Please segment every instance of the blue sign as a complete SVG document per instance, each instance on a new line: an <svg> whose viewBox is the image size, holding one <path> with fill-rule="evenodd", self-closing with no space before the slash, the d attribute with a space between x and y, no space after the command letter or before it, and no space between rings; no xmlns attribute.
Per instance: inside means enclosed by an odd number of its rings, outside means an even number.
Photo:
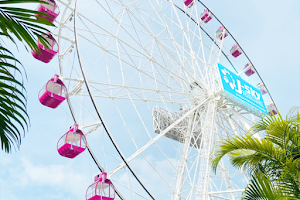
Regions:
<svg viewBox="0 0 300 200"><path fill-rule="evenodd" d="M218 68L221 80L222 85L222 89L221 94L234 103L243 108L251 112L256 115L261 116L264 114L267 114L267 110L264 103L261 92L258 89L247 82L220 64L218 64Z"/></svg>

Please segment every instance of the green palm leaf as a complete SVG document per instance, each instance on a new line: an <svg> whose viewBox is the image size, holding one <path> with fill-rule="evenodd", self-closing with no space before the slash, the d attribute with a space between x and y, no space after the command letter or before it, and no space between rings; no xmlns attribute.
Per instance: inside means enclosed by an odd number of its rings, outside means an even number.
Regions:
<svg viewBox="0 0 300 200"><path fill-rule="evenodd" d="M276 116L266 116L254 125L246 136L237 136L223 141L216 149L215 154L215 158L212 162L212 169L215 171L221 159L226 155L229 157L230 161L234 166L245 170L252 174L252 179L247 188L244 194L244 199L295 199L300 198L300 117L298 108L292 108L285 119L279 114ZM250 133L256 133L264 130L265 138L261 139L251 138Z"/></svg>
<svg viewBox="0 0 300 200"><path fill-rule="evenodd" d="M265 174L260 172L256 172L252 177L243 195L243 200L299 200L299 198L291 196L284 191L282 191L279 187L275 187L272 183L270 179Z"/></svg>
<svg viewBox="0 0 300 200"><path fill-rule="evenodd" d="M0 54L0 109L0 124L1 126L0 131L1 149L6 150L4 151L9 153L12 145L19 147L21 143L21 134L19 130L21 128L24 132L28 125L28 115L26 109L26 98L24 93L25 89L22 83L18 81L12 73L3 66L7 66L12 67L10 63L15 63L20 61L15 59L9 51L3 47L1 47Z"/></svg>
<svg viewBox="0 0 300 200"><path fill-rule="evenodd" d="M26 102L25 89L22 81L17 80L14 72L18 72L21 76L23 75L19 67L23 65L15 58L11 52L0 43L0 137L1 149L6 152L10 152L12 147L20 148L22 132L24 133L28 127L28 123L29 119L26 108ZM27 50L27 47L40 53L40 51L37 45L37 39L39 39L44 46L48 46L48 43L42 35L46 35L49 31L44 26L55 26L46 19L41 17L37 18L36 14L49 17L48 15L33 10L15 7L11 7L12 3L14 5L28 3L45 3L44 1L34 0L0 0L0 35L2 38L7 38L17 45L15 38L23 43Z"/></svg>
<svg viewBox="0 0 300 200"><path fill-rule="evenodd" d="M47 16L47 14L28 9L9 7L5 6L7 5L19 3L46 3L38 0L25 0L21 1L17 0L2 0L0 3L0 29L3 34L8 35L11 33L20 41L25 42L26 46L28 45L31 50L39 51L39 48L37 46L36 38L40 39L43 45L47 46L47 41L41 36L50 32L45 28L41 25L55 26L46 19L41 17L37 18L36 19L35 14L44 15L42 16Z"/></svg>

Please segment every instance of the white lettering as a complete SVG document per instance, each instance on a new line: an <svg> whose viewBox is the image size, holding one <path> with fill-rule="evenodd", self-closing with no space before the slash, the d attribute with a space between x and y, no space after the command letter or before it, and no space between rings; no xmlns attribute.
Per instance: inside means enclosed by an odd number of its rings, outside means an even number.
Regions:
<svg viewBox="0 0 300 200"><path fill-rule="evenodd" d="M251 94L250 90L248 85L245 84L244 86L246 90L247 93Z"/></svg>
<svg viewBox="0 0 300 200"><path fill-rule="evenodd" d="M242 89L241 85L240 80L237 79L237 87L239 88L234 90L240 94L242 94Z"/></svg>
<svg viewBox="0 0 300 200"><path fill-rule="evenodd" d="M256 94L255 98L258 100L260 100L260 94L257 92L255 92Z"/></svg>
<svg viewBox="0 0 300 200"><path fill-rule="evenodd" d="M256 91L251 88L250 87L251 93L251 94L254 98L255 97L255 93Z"/></svg>

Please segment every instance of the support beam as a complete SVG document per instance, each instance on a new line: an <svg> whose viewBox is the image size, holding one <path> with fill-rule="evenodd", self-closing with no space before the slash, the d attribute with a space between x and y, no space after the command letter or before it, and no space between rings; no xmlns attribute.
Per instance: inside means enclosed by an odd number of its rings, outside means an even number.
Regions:
<svg viewBox="0 0 300 200"><path fill-rule="evenodd" d="M188 152L193 134L193 131L195 122L196 114L197 110L196 110L191 118L189 119L187 131L185 134L184 139L184 144L182 154L181 154L182 156L180 160L180 163L176 180L176 184L174 193L174 199L177 200L181 200L181 194L183 183L184 176L188 154Z"/></svg>
<svg viewBox="0 0 300 200"><path fill-rule="evenodd" d="M129 162L131 161L147 149L158 140L164 136L167 132L173 128L184 119L193 113L205 103L210 99L208 98L199 103L199 104L191 109L187 112L181 117L168 127L165 130L161 131L161 133L151 140L148 143L138 150L127 159L126 161ZM117 167L108 174L108 177L111 177L121 169L126 166L124 162Z"/></svg>
<svg viewBox="0 0 300 200"><path fill-rule="evenodd" d="M248 131L249 131L251 127L246 121L245 123L245 121L240 114L241 113L238 113L235 109L230 106L228 106L229 110L233 113L242 124L245 128L247 132ZM259 133L257 133L252 136L255 138L260 139Z"/></svg>
<svg viewBox="0 0 300 200"><path fill-rule="evenodd" d="M214 194L219 194L232 193L243 192L246 190L242 189L238 189L240 190L232 190L222 191L208 192L209 195Z"/></svg>
<svg viewBox="0 0 300 200"><path fill-rule="evenodd" d="M208 200L209 198L208 193L210 182L210 177L211 171L210 160L211 156L210 153L212 149L212 146L214 138L215 126L216 106L216 102L212 99L208 104L204 125L202 131L201 144L200 149L201 149L199 153L200 153L201 160L199 173L198 184L197 200Z"/></svg>

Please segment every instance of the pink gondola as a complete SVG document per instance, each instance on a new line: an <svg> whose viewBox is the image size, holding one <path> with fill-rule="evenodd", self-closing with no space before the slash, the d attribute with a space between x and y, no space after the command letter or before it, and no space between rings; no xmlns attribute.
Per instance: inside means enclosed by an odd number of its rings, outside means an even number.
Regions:
<svg viewBox="0 0 300 200"><path fill-rule="evenodd" d="M216 33L216 37L218 37L221 41L224 37L225 39L228 35L228 34L224 26L222 24L218 29ZM223 32L224 30L224 34L223 36Z"/></svg>
<svg viewBox="0 0 300 200"><path fill-rule="evenodd" d="M242 54L242 50L240 48L238 44L234 44L231 49L230 52L232 55L233 56L236 58L237 57Z"/></svg>
<svg viewBox="0 0 300 200"><path fill-rule="evenodd" d="M49 15L49 17L47 16L36 14L34 15L37 17L41 17L47 19L51 22L55 22L54 21L60 13L59 8L54 0L41 0L47 3L40 3L40 4L37 10L38 11Z"/></svg>
<svg viewBox="0 0 300 200"><path fill-rule="evenodd" d="M57 146L58 153L62 156L69 158L74 158L85 150L87 145L86 139L82 131L78 129L78 125L77 124L73 124L75 125L72 125L65 135L62 136L59 140Z"/></svg>
<svg viewBox="0 0 300 200"><path fill-rule="evenodd" d="M278 114L278 113L275 107L274 103L271 103L267 105L267 110L269 115L272 116Z"/></svg>
<svg viewBox="0 0 300 200"><path fill-rule="evenodd" d="M200 16L202 21L206 23L210 21L212 18L212 14L207 8L205 9L204 10L201 14Z"/></svg>
<svg viewBox="0 0 300 200"><path fill-rule="evenodd" d="M43 61L41 62L47 63L51 61L53 57L57 54L59 49L56 41L50 33L47 34L49 35L43 35L43 37L45 37L48 42L49 48L47 48L42 44L41 43L39 39L37 44L41 52L39 54L36 50L32 51L32 55L38 60Z"/></svg>
<svg viewBox="0 0 300 200"><path fill-rule="evenodd" d="M257 85L258 90L259 89L262 94L263 95L267 93L267 92L266 88L262 82L258 84Z"/></svg>
<svg viewBox="0 0 300 200"><path fill-rule="evenodd" d="M192 7L194 4L195 0L185 0L184 3L188 8Z"/></svg>
<svg viewBox="0 0 300 200"><path fill-rule="evenodd" d="M244 68L245 70L246 68L245 74L248 76L250 76L254 74L255 72L255 70L251 63L247 63Z"/></svg>
<svg viewBox="0 0 300 200"><path fill-rule="evenodd" d="M41 90L39 93L39 99L40 103L48 107L53 108L57 108L68 96L67 88L65 87L64 83L60 80L58 75L55 74L47 83Z"/></svg>
<svg viewBox="0 0 300 200"><path fill-rule="evenodd" d="M112 183L108 178L107 180L107 173L105 172L103 172L96 176L94 180L95 181L92 185L91 184L87 190L86 195L86 200L114 200L115 198L115 191L114 187Z"/></svg>

